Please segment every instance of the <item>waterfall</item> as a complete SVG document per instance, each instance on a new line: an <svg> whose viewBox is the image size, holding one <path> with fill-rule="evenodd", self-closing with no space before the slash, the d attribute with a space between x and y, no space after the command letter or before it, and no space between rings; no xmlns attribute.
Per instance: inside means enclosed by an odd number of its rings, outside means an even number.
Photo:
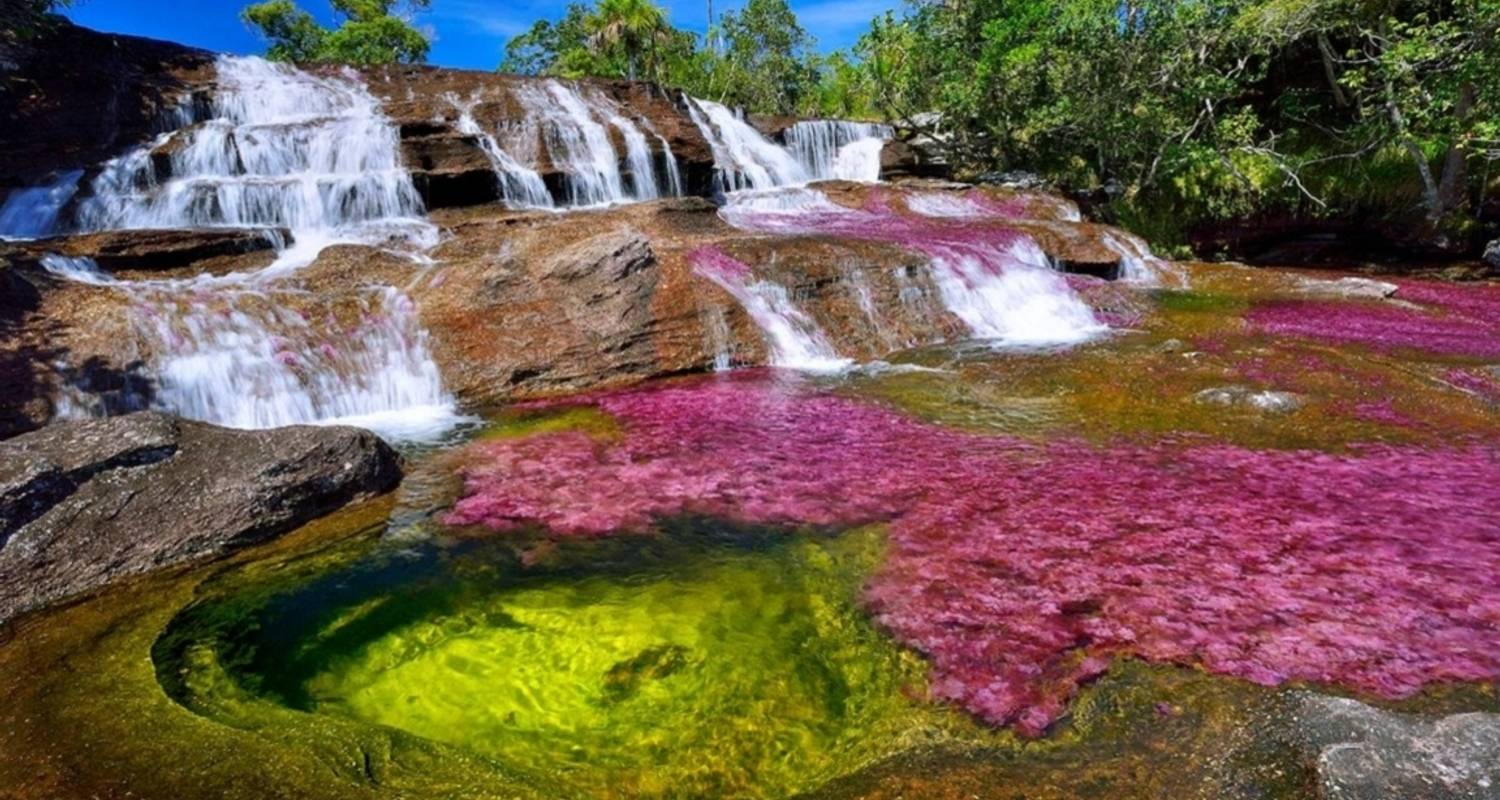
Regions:
<svg viewBox="0 0 1500 800"><path fill-rule="evenodd" d="M1183 282L1182 276L1178 274L1167 264L1153 255L1145 241L1131 234L1122 232L1103 232L1100 237L1100 243L1120 258L1120 280L1146 285L1157 285L1169 278L1179 283Z"/></svg>
<svg viewBox="0 0 1500 800"><path fill-rule="evenodd" d="M663 195L657 178L652 154L645 133L631 121L620 114L612 102L600 97L600 104L609 114L610 125L620 132L626 146L626 162L630 168L633 199L639 201L654 200Z"/></svg>
<svg viewBox="0 0 1500 800"><path fill-rule="evenodd" d="M554 208L554 201L541 176L533 169L522 164L500 145L495 138L480 127L472 114L480 99L476 96L462 102L456 95L450 93L443 96L459 113L457 128L459 132L477 138L495 173L502 200L512 208Z"/></svg>
<svg viewBox="0 0 1500 800"><path fill-rule="evenodd" d="M1107 330L1030 237L1009 228L942 224L901 216L890 211L858 210L837 205L821 193L804 187L734 195L720 216L740 229L781 234L830 234L893 243L925 254L930 259L930 273L944 307L967 326L972 336L998 344L1028 346L1078 343Z"/></svg>
<svg viewBox="0 0 1500 800"><path fill-rule="evenodd" d="M255 58L219 57L218 90L210 107L198 113L184 104L175 117L181 127L105 164L78 210L77 227L83 230L241 227L292 230L295 241L268 268L254 272L176 280L121 281L103 273L88 259L44 258L43 266L61 279L97 286L128 297L136 348L154 374L150 405L188 417L239 428L336 423L362 425L395 439L423 440L437 437L459 422L453 398L446 392L410 300L393 287L362 286L327 300L281 281L286 274L312 262L323 247L335 242L402 243L419 251L436 244L437 235L401 162L397 130L380 112L378 104L352 71L324 77ZM74 396L62 409L83 415L108 412L85 396Z"/></svg>
<svg viewBox="0 0 1500 800"><path fill-rule="evenodd" d="M334 302L304 291L248 282L230 286L202 280L120 281L102 272L90 258L43 257L42 267L61 279L116 290L129 299L137 350L144 352L156 380L149 397L150 406L227 427L254 429L297 424L346 424L366 427L396 440L423 441L436 439L459 422L453 399L445 390L410 300L391 286L355 290ZM75 417L105 412L76 393L63 408Z"/></svg>
<svg viewBox="0 0 1500 800"><path fill-rule="evenodd" d="M808 183L812 176L788 151L772 143L727 107L717 103L683 96L691 118L709 144L723 189L728 192L749 189L765 189Z"/></svg>
<svg viewBox="0 0 1500 800"><path fill-rule="evenodd" d="M554 80L548 80L540 85L522 85L515 95L529 116L537 120L547 152L554 166L564 173L568 207L588 207L654 199L664 193L656 172L647 136L638 125L626 117L613 101L594 91L587 98L576 88ZM610 128L618 132L626 150L625 159L631 178L628 192L620 167L621 160L610 137Z"/></svg>
<svg viewBox="0 0 1500 800"><path fill-rule="evenodd" d="M695 273L712 281L736 299L764 334L771 352L771 365L776 366L822 372L841 371L852 365L852 361L839 356L815 322L795 305L785 287L765 280L750 280L750 267L713 248L704 248L689 254Z"/></svg>
<svg viewBox="0 0 1500 800"><path fill-rule="evenodd" d="M61 210L76 194L82 170L65 172L49 185L17 190L11 193L0 208L0 239L29 239L42 238L56 233L58 220Z"/></svg>
<svg viewBox="0 0 1500 800"><path fill-rule="evenodd" d="M865 182L878 182L880 178L880 157L886 141L893 137L894 133L890 127L883 125L830 120L800 121L786 130L784 137L789 151L797 159L813 180L838 179Z"/></svg>
<svg viewBox="0 0 1500 800"><path fill-rule="evenodd" d="M154 143L109 161L92 183L90 197L79 206L78 227L84 230L225 227L282 227L332 241L381 241L395 234L421 245L435 244L435 230L423 220L423 204L400 161L398 132L381 113L378 102L352 72L334 76L318 76L260 59L221 56L216 63L219 85L208 120L160 136ZM161 153L166 153L166 174L160 174Z"/></svg>
<svg viewBox="0 0 1500 800"><path fill-rule="evenodd" d="M684 195L684 189L678 163L667 139L653 132L661 145L663 161L665 168L667 183L667 192L669 196L680 197Z"/></svg>

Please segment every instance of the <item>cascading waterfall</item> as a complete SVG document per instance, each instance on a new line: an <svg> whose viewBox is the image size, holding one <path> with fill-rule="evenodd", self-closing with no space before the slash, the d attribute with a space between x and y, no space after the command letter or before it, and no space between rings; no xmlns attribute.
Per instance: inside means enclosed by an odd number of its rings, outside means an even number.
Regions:
<svg viewBox="0 0 1500 800"><path fill-rule="evenodd" d="M826 233L900 244L928 255L932 278L945 309L963 322L974 337L1003 345L1038 346L1076 344L1107 330L1030 237L1008 230L975 231L962 227L925 224L888 212L850 209L833 203L824 194L808 189L784 189L773 192L735 194L720 214L734 226L748 230L788 234Z"/></svg>
<svg viewBox="0 0 1500 800"><path fill-rule="evenodd" d="M491 164L499 187L502 200L514 208L533 208L550 209L555 207L554 201L541 176L533 169L522 164L500 145L493 135L483 130L473 116L473 110L480 100L477 96L463 102L455 95L449 94L445 97L459 113L457 128L460 133L475 136Z"/></svg>
<svg viewBox="0 0 1500 800"><path fill-rule="evenodd" d="M517 100L536 123L551 161L566 177L566 207L590 207L654 199L680 190L680 181L664 190L657 175L647 136L637 124L625 116L613 101L594 91L585 97L578 88L552 79L537 85L525 84L516 91ZM620 167L621 160L610 137L610 128L618 131L626 149L625 161L630 171L629 191Z"/></svg>
<svg viewBox="0 0 1500 800"><path fill-rule="evenodd" d="M367 287L326 301L278 280L311 261L324 246L333 242L398 243L418 251L436 244L436 228L426 221L422 203L400 161L397 131L353 72L327 78L255 58L220 57L217 62L219 88L206 120L161 135L153 143L106 163L78 211L77 227L83 230L166 228L289 228L296 242L268 268L255 272L177 280L121 281L103 274L89 261L47 258L43 265L61 278L109 288L128 297L138 345L155 374L151 405L192 418L239 428L340 423L363 425L396 439L418 440L436 437L459 422L453 398L446 392L409 300L393 287ZM84 397L64 405L75 413L102 413ZM193 110L184 105L179 122L192 122ZM170 152L161 171L160 150Z"/></svg>
<svg viewBox="0 0 1500 800"><path fill-rule="evenodd" d="M770 348L771 365L809 371L827 372L843 370L853 365L852 360L840 357L813 319L797 308L786 288L766 280L753 280L748 266L713 248L702 248L689 255L695 273L715 283L736 299L763 332Z"/></svg>
<svg viewBox="0 0 1500 800"><path fill-rule="evenodd" d="M378 102L353 75L317 76L257 58L220 57L216 63L219 85L208 120L161 136L154 143L108 162L92 184L90 197L80 204L77 227L84 230L227 227L275 227L292 229L298 236L327 241L382 241L396 234L420 246L435 243L435 230L423 220L423 204L401 162L397 131L381 113ZM169 152L167 174L159 174L155 151Z"/></svg>
<svg viewBox="0 0 1500 800"><path fill-rule="evenodd" d="M785 149L773 144L726 106L709 101L684 96L683 100L693 121L709 144L714 158L721 187L725 192L749 189L761 190L808 183L812 177L806 168Z"/></svg>
<svg viewBox="0 0 1500 800"><path fill-rule="evenodd" d="M57 232L58 222L62 209L76 194L83 171L76 170L63 173L50 185L18 190L11 193L0 208L0 239L32 239L46 237Z"/></svg>
<svg viewBox="0 0 1500 800"><path fill-rule="evenodd" d="M661 146L665 175L667 183L666 188L668 196L679 197L684 195L684 187L679 166L675 156L667 139L650 128L649 123L645 126L658 141Z"/></svg>
<svg viewBox="0 0 1500 800"><path fill-rule="evenodd" d="M813 180L837 179L864 182L878 182L880 178L880 157L886 141L892 138L895 132L886 125L830 120L799 121L785 131L784 136L788 150L801 164Z"/></svg>
<svg viewBox="0 0 1500 800"><path fill-rule="evenodd" d="M100 271L90 258L43 257L42 266L60 279L115 289L129 299L138 352L143 352L155 375L149 405L191 418L231 427L251 429L298 424L347 424L370 428L399 441L435 440L459 422L409 298L390 286L354 290L330 303L304 291L264 283L216 284L201 280L120 281ZM85 395L75 393L61 406L65 416L93 416L107 411Z"/></svg>

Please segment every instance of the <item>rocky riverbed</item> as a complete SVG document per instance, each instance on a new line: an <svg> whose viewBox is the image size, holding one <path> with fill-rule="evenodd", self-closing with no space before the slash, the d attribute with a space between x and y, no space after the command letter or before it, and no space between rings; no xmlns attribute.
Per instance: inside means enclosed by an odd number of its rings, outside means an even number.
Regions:
<svg viewBox="0 0 1500 800"><path fill-rule="evenodd" d="M1085 220L1073 202L1040 191L939 181L880 125L755 119L642 84L555 82L434 69L311 72L68 28L57 34L77 46L111 39L109 60L70 56L45 75L25 66L6 80L26 129L5 131L0 290L0 797L915 797L1488 798L1500 783L1500 283L1162 261L1129 232ZM87 100L114 109L104 128L60 110ZM798 123L844 143L824 153L797 146Z"/></svg>

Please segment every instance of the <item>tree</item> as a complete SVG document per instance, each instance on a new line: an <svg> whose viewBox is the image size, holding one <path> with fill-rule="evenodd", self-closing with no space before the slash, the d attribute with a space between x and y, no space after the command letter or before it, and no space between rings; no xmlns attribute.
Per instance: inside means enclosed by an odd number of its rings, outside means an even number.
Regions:
<svg viewBox="0 0 1500 800"><path fill-rule="evenodd" d="M739 12L726 12L720 18L720 36L722 43L722 99L734 104L769 113L793 114L817 81L817 69L811 52L812 40L800 24L785 0L749 0Z"/></svg>
<svg viewBox="0 0 1500 800"><path fill-rule="evenodd" d="M13 37L21 39L28 39L36 36L57 20L48 16L52 12L59 11L72 5L72 0L0 0L0 41Z"/></svg>
<svg viewBox="0 0 1500 800"><path fill-rule="evenodd" d="M585 25L588 35L588 47L602 61L624 64L627 78L634 80L641 74L654 80L660 78L660 51L671 39L671 29L667 22L665 12L651 0L600 0L593 13L587 17Z"/></svg>
<svg viewBox="0 0 1500 800"><path fill-rule="evenodd" d="M566 53L587 49L589 32L587 26L589 7L583 4L573 3L568 6L562 19L555 23L540 19L525 33L510 39L506 45L504 58L499 67L500 71L526 75L555 74Z"/></svg>
<svg viewBox="0 0 1500 800"><path fill-rule="evenodd" d="M244 8L240 16L271 42L267 55L274 60L311 63L340 63L362 65L394 63L419 63L425 60L430 46L428 38L395 12L396 0L331 0L332 7L344 19L336 29L325 28L291 0L267 0ZM406 0L405 7L412 11L426 8L431 0Z"/></svg>

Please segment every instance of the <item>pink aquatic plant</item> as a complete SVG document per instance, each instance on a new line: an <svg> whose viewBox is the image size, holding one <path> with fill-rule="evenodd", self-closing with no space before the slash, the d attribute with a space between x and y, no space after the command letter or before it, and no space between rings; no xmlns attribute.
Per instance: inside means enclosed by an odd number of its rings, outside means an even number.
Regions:
<svg viewBox="0 0 1500 800"><path fill-rule="evenodd" d="M1421 281L1402 281L1395 298L1421 305L1416 307L1385 302L1317 300L1278 301L1257 306L1246 316L1255 326L1272 333L1346 344L1359 344L1385 351L1413 349L1434 353L1487 358L1500 356L1500 287L1486 285L1464 286Z"/></svg>
<svg viewBox="0 0 1500 800"><path fill-rule="evenodd" d="M881 407L820 392L786 376L744 373L702 381L601 395L592 402L617 419L624 434L606 442L575 431L477 443L469 451L464 493L446 522L504 530L539 524L561 537L647 532L663 516L704 515L747 524L841 526L888 521L890 551L864 598L881 626L931 659L932 692L989 721L1039 736L1062 712L1079 683L1100 674L1117 655L1188 665L1270 686L1294 680L1337 684L1391 699L1409 695L1431 682L1500 678L1500 450L1483 443L1446 449L1371 445L1338 455L1166 442L1101 448L1073 440L1046 443L960 432L918 422Z"/></svg>
<svg viewBox="0 0 1500 800"><path fill-rule="evenodd" d="M1500 403L1500 369L1493 368L1475 371L1457 369L1450 370L1444 374L1443 379L1449 384L1475 396L1493 403Z"/></svg>

